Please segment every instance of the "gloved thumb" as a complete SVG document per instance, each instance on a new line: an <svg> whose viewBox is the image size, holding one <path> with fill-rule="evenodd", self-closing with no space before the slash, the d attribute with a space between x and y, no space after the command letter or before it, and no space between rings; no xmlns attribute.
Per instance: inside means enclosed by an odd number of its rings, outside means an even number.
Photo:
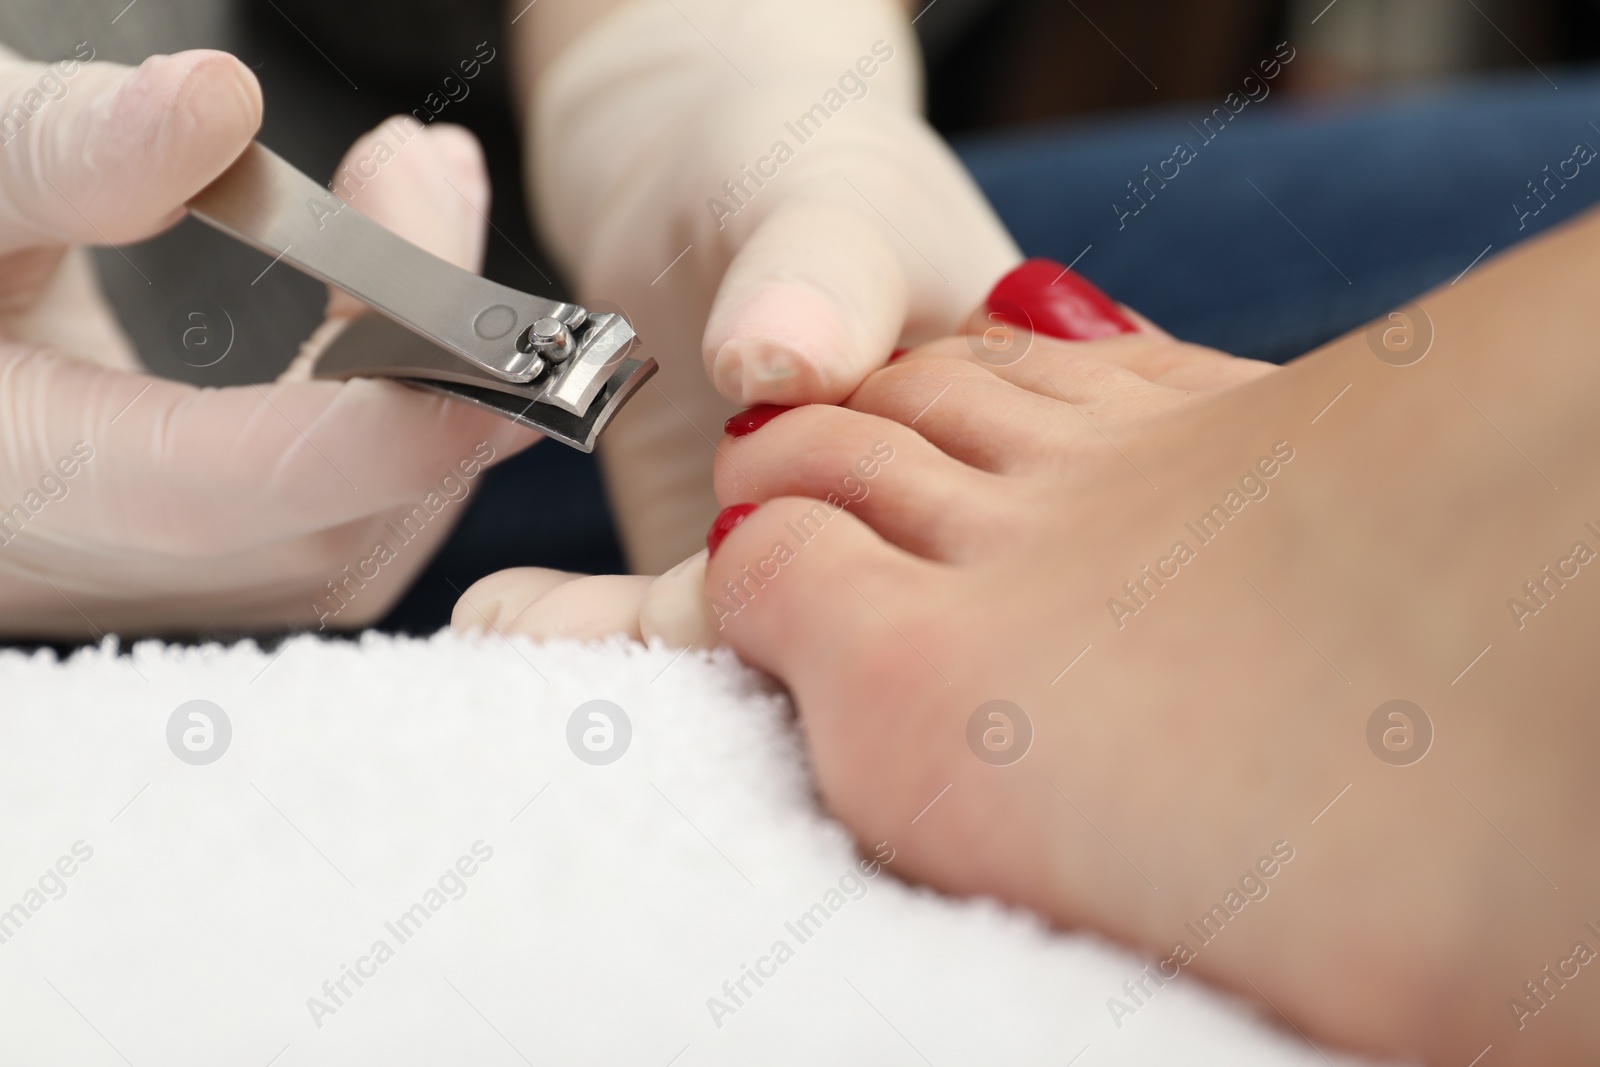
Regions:
<svg viewBox="0 0 1600 1067"><path fill-rule="evenodd" d="M837 403L847 397L870 371L881 365L895 346L906 320L912 288L901 259L884 240L878 220L843 203L795 200L774 209L743 245L728 269L709 318L704 347L706 367L721 394L741 404Z"/></svg>
<svg viewBox="0 0 1600 1067"><path fill-rule="evenodd" d="M953 152L917 116L886 108L857 114L858 127L829 128L829 142L792 162L769 190L724 221L737 252L727 270L708 321L703 357L720 392L736 402L788 405L841 402L899 346L910 346L952 333L998 278L1020 260L1020 251Z"/></svg>
<svg viewBox="0 0 1600 1067"><path fill-rule="evenodd" d="M24 248L55 244L121 244L149 237L180 219L185 201L221 173L247 147L263 116L260 89L252 73L232 55L207 49L152 57L136 68L87 61L93 50L80 45L80 56L52 64L21 62L0 54L0 255Z"/></svg>

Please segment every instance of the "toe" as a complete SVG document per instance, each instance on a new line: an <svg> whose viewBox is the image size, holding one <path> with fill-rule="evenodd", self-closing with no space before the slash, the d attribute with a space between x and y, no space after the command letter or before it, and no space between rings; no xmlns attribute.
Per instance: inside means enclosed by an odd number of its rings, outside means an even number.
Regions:
<svg viewBox="0 0 1600 1067"><path fill-rule="evenodd" d="M885 795L929 797L948 782L942 760L904 760L906 752L944 749L936 738L955 735L948 713L968 688L974 661L957 620L976 608L972 584L957 568L916 558L885 542L858 517L815 500L784 496L763 504L726 535L709 560L706 595L719 635L747 661L782 680L794 696L809 739L820 791L866 840L879 840L891 815L879 801Z"/></svg>
<svg viewBox="0 0 1600 1067"><path fill-rule="evenodd" d="M1014 495L1006 479L963 464L909 427L875 415L821 405L793 409L760 425L758 430L724 441L714 473L720 502L763 502L792 495L822 501L830 508L843 508L862 519L887 541L918 556L953 562L975 557L1006 529Z"/></svg>
<svg viewBox="0 0 1600 1067"><path fill-rule="evenodd" d="M846 402L850 408L905 425L942 450L972 467L995 473L1012 473L1030 469L1074 449L1084 428L1059 397L1042 395L1000 379L990 370L965 359L942 357L952 349L930 346L871 376Z"/></svg>
<svg viewBox="0 0 1600 1067"><path fill-rule="evenodd" d="M1045 339L1045 348L1077 348L1097 360L1129 371L1148 382L1174 390L1194 392L1221 389L1253 380L1279 369L1271 364L1234 356L1209 348L1145 334L1123 336L1085 345L1077 345Z"/></svg>
<svg viewBox="0 0 1600 1067"><path fill-rule="evenodd" d="M1138 334L1091 342L1067 342L1029 333L1012 334L1004 344L995 341L993 333L944 339L909 352L902 361L908 364L929 361L958 361L982 368L1003 381L1043 397L1089 407L1147 406L1169 392L1181 397L1181 389L1166 381L1157 381L1141 371L1156 365L1156 356L1145 354L1187 347L1172 341Z"/></svg>
<svg viewBox="0 0 1600 1067"><path fill-rule="evenodd" d="M1008 381L1047 395L1055 395L1051 387L1094 366L1119 368L1148 383L1177 390L1208 391L1252 380L1277 368L1272 365L1177 341L1154 327L1091 341L1062 340L985 318L981 312L966 324L964 336L929 346L943 356L974 360Z"/></svg>
<svg viewBox="0 0 1600 1067"><path fill-rule="evenodd" d="M767 501L731 530L712 552L707 567L706 589L708 612L720 638L734 647L747 661L789 682L826 680L838 685L865 672L862 657L855 654L875 647L893 617L903 616L897 606L905 590L921 588L929 574L945 572L943 566L920 560L885 541L857 516L816 499L781 497Z"/></svg>

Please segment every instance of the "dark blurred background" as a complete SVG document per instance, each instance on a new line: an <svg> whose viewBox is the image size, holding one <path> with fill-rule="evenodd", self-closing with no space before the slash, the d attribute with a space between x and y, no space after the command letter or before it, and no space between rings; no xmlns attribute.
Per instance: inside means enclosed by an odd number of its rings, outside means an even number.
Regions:
<svg viewBox="0 0 1600 1067"><path fill-rule="evenodd" d="M1595 0L1334 0L1202 0L1131 3L1101 0L1006 0L978 7L967 25L930 27L934 47L929 99L932 118L945 133L954 134L1193 100L1213 101L1236 87L1239 79L1278 42L1289 40L1300 53L1281 87L1291 94L1334 94L1391 85L1455 79L1477 72L1585 62L1600 54L1600 3ZM950 0L937 0L927 19Z"/></svg>
<svg viewBox="0 0 1600 1067"><path fill-rule="evenodd" d="M1590 61L1600 52L1600 0L1052 0L933 0L916 19L929 65L928 104L933 123L955 140L1044 124L1100 122L1137 111L1203 101L1209 111L1285 39L1299 54L1272 88L1276 99L1328 99L1385 88L1456 81L1495 71L1531 72ZM531 229L523 203L521 146L508 96L506 26L515 11L487 0L0 0L0 40L34 59L59 59L87 40L100 58L135 63L148 54L198 47L224 48L240 56L258 75L267 101L262 140L319 181L328 179L351 141L393 113L414 111L485 40L497 51L462 101L450 103L438 118L473 128L486 147L496 193L486 273L507 285L555 296L544 276L561 280ZM188 221L153 241L98 258L105 287L151 371L208 386L270 380L321 318L323 290L290 270L271 271L255 285L267 259ZM533 448L488 477L543 487L539 495L481 491L449 547L385 624L389 630L432 632L466 584L490 570L534 562L497 531L532 530L541 564L592 573L625 570L607 515L598 469L590 458L560 447ZM179 307L199 298L227 307L236 325L235 347L220 364L202 369L187 366L169 346L167 324Z"/></svg>

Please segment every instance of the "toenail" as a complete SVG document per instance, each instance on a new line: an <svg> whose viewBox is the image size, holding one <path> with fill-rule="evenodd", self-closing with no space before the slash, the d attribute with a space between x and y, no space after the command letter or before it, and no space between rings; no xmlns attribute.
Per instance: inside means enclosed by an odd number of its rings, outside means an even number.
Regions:
<svg viewBox="0 0 1600 1067"><path fill-rule="evenodd" d="M753 433L778 416L790 410L790 407L771 404L763 404L754 406L731 417L725 422L724 429L727 434L736 438L746 436Z"/></svg>
<svg viewBox="0 0 1600 1067"><path fill-rule="evenodd" d="M1051 260L1032 258L1001 279L988 298L989 310L1011 324L1063 340L1084 341L1137 332L1137 326L1127 318L1117 304L1081 275Z"/></svg>
<svg viewBox="0 0 1600 1067"><path fill-rule="evenodd" d="M713 555L729 533L757 510L758 505L748 503L731 506L723 510L714 521L708 533L706 541L709 553Z"/></svg>

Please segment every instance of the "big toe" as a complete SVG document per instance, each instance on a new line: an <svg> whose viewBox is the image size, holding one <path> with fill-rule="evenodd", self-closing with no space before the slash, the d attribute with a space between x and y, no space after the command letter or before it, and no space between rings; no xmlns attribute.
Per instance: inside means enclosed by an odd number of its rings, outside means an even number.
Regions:
<svg viewBox="0 0 1600 1067"><path fill-rule="evenodd" d="M871 675L873 653L897 618L910 628L920 625L912 613L899 610L906 590L929 590L928 581L943 568L894 547L847 509L813 499L780 496L758 506L740 505L725 510L713 532L706 584L709 614L718 634L751 662L792 683Z"/></svg>

